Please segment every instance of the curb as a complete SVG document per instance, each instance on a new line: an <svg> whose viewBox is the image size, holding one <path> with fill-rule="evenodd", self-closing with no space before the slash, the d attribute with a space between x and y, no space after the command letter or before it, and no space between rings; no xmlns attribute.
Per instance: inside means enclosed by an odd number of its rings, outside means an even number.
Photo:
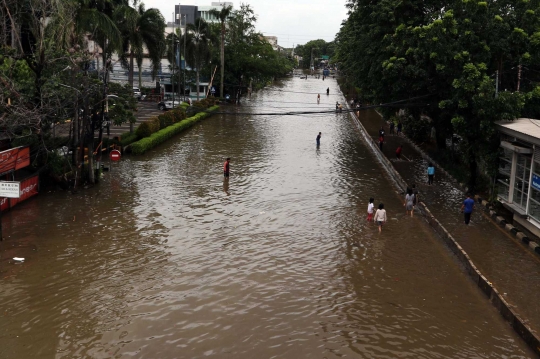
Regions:
<svg viewBox="0 0 540 359"><path fill-rule="evenodd" d="M423 217L445 243L457 258L478 288L482 291L505 320L511 325L514 330L536 354L540 356L540 339L518 314L514 312L513 308L492 284L476 267L466 252L453 237L444 227L432 214L424 202L419 202L417 206ZM400 189L404 190L406 187L406 183L388 159L382 154L374 140L369 134L354 112L351 112L353 119L370 148L383 165ZM511 225L507 224L503 217L497 216L496 212L488 209L489 206L484 207L496 221L500 225L512 233L516 232L516 237L520 234L523 242L528 244L531 249L540 254L540 245L529 240L527 236ZM412 144L425 158L429 158L418 146ZM444 169L441 170L457 183ZM488 202L479 199L478 202L483 204ZM347 108L349 108L347 101L345 101ZM433 162L436 166L441 167ZM407 137L407 141L411 142Z"/></svg>
<svg viewBox="0 0 540 359"><path fill-rule="evenodd" d="M475 201L482 206L484 212L490 216L493 220L516 238L518 239L532 251L540 255L540 244L535 241L532 241L526 234L522 232L516 227L508 223L492 209L488 202L484 200L479 196L475 196Z"/></svg>

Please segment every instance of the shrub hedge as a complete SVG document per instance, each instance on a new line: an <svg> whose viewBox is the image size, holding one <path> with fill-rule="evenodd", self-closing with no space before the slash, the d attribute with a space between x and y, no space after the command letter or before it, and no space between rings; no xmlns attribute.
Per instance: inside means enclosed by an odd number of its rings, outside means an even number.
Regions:
<svg viewBox="0 0 540 359"><path fill-rule="evenodd" d="M160 130L152 134L148 137L143 138L138 141L131 144L131 152L134 154L139 155L144 153L186 129L192 126L197 122L206 117L212 112L218 109L220 106L214 106L209 108L207 112L200 112L195 115ZM144 123L139 126L140 128Z"/></svg>

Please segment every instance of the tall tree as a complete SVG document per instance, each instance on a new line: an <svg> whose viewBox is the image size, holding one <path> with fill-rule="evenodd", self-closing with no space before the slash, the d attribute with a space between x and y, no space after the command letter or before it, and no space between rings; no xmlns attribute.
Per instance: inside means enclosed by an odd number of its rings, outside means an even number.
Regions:
<svg viewBox="0 0 540 359"><path fill-rule="evenodd" d="M225 24L232 12L232 6L229 5L222 8L221 10L213 9L210 10L210 14L213 15L219 19L221 27L220 40L220 96L223 97L224 83L224 71L225 59L224 55L225 47L225 38L226 28Z"/></svg>
<svg viewBox="0 0 540 359"><path fill-rule="evenodd" d="M186 29L187 30L183 36L181 41L186 43L186 62L193 68L195 68L196 74L197 100L200 98L200 82L199 77L201 69L209 62L211 55L211 49L212 35L208 24L202 17L195 20L194 24L187 24Z"/></svg>
<svg viewBox="0 0 540 359"><path fill-rule="evenodd" d="M158 9L153 8L146 10L142 2L136 9L132 8L118 12L115 17L120 21L124 40L123 43L124 50L122 56L123 63L127 64L126 56L129 55L128 76L128 83L133 87L134 67L134 62L137 56L142 59L145 47L152 65L152 77L154 78L157 74L162 57L165 51L165 30L166 24L162 15Z"/></svg>

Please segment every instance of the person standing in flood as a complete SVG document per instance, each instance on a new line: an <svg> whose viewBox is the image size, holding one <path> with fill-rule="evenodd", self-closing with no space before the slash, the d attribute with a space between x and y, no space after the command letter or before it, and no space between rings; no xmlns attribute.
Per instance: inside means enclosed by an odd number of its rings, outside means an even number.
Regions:
<svg viewBox="0 0 540 359"><path fill-rule="evenodd" d="M464 201L461 208L461 211L464 215L464 221L467 226L470 222L470 219L473 211L475 208L475 203L473 199L471 198L471 194L467 192L467 197Z"/></svg>
<svg viewBox="0 0 540 359"><path fill-rule="evenodd" d="M409 188L405 197L405 200L404 205L406 209L406 215L410 213L411 217L413 217L414 201L414 195L412 189Z"/></svg>
<svg viewBox="0 0 540 359"><path fill-rule="evenodd" d="M369 222L373 220L373 214L374 206L373 201L374 203L374 198L370 198L369 201L367 211L368 215L367 217L367 221Z"/></svg>
<svg viewBox="0 0 540 359"><path fill-rule="evenodd" d="M320 145L321 133L320 131L316 138L316 144L318 148Z"/></svg>
<svg viewBox="0 0 540 359"><path fill-rule="evenodd" d="M230 164L230 158L226 158L226 160L224 164L224 178L228 179L229 178Z"/></svg>
<svg viewBox="0 0 540 359"><path fill-rule="evenodd" d="M430 162L427 169L428 179L428 185L432 185L433 183L434 176L435 172L435 169L432 163Z"/></svg>
<svg viewBox="0 0 540 359"><path fill-rule="evenodd" d="M329 86L326 91L326 94L329 95Z"/></svg>
<svg viewBox="0 0 540 359"><path fill-rule="evenodd" d="M317 97L317 104L321 103L320 102L320 94L318 94Z"/></svg>
<svg viewBox="0 0 540 359"><path fill-rule="evenodd" d="M402 147L402 145L399 145L398 148L397 147L395 154L396 152L396 157L398 160L401 159Z"/></svg>
<svg viewBox="0 0 540 359"><path fill-rule="evenodd" d="M382 232L382 228L383 224L385 224L387 220L386 210L384 208L384 204L380 203L376 212L375 211L374 221L377 223L379 232L380 233Z"/></svg>
<svg viewBox="0 0 540 359"><path fill-rule="evenodd" d="M380 135L379 140L379 147L381 152L383 151L384 137L383 135Z"/></svg>

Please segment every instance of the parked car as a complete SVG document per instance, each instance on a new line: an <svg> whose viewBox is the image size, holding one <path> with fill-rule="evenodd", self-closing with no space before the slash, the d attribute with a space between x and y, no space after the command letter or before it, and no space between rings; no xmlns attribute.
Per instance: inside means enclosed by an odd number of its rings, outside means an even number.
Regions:
<svg viewBox="0 0 540 359"><path fill-rule="evenodd" d="M140 101L145 100L143 99L147 96L142 94L140 89L137 87L133 87L133 93L134 97L138 99Z"/></svg>
<svg viewBox="0 0 540 359"><path fill-rule="evenodd" d="M166 100L158 103L158 109L163 111L164 110L168 110L173 108L173 101L171 100ZM178 107L182 102L183 101L175 100L174 103L174 107Z"/></svg>

